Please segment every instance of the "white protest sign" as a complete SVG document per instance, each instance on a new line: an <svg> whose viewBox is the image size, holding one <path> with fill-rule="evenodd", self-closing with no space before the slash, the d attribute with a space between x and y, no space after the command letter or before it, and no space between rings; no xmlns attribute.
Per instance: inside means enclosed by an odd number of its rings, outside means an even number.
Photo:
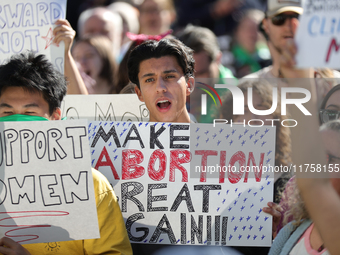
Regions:
<svg viewBox="0 0 340 255"><path fill-rule="evenodd" d="M53 43L54 36L53 31L55 21L59 19L65 19L66 13L66 0L32 0L28 1L20 0L2 0L0 4L0 64L2 64L13 55L29 50L43 54L49 59L59 72L64 73L64 45L63 41L59 46Z"/></svg>
<svg viewBox="0 0 340 255"><path fill-rule="evenodd" d="M90 122L89 127L89 138L93 166L105 175L113 186L118 198L131 242L151 244L216 245L257 246L271 246L272 217L262 212L262 208L273 199L273 173L264 172L264 168L274 164L275 156L275 128L270 127L248 128L241 126L218 125L214 129L213 125L196 124L133 122ZM246 171L248 165L251 171Z"/></svg>
<svg viewBox="0 0 340 255"><path fill-rule="evenodd" d="M7 236L21 244L64 241L95 238L99 238L98 220L95 201L89 149L87 141L87 121L53 121L31 122L4 122L0 123L0 236Z"/></svg>
<svg viewBox="0 0 340 255"><path fill-rule="evenodd" d="M118 95L67 95L64 99L61 106L62 113L62 117L67 117L67 119L87 119L91 121L149 121L149 112L144 103L139 100L136 94L120 94Z"/></svg>
<svg viewBox="0 0 340 255"><path fill-rule="evenodd" d="M302 2L304 11L302 16L300 17L298 29L295 37L298 49L296 59L298 67L303 68L313 67L320 68L330 68L339 69L340 67L340 0L323 1L317 0L306 0Z"/></svg>

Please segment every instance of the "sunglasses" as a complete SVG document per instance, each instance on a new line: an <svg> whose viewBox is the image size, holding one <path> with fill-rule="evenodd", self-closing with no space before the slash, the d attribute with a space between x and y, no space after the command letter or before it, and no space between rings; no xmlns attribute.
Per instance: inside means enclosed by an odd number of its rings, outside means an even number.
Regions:
<svg viewBox="0 0 340 255"><path fill-rule="evenodd" d="M282 26L285 22L287 18L292 19L294 18L299 19L299 14L296 13L292 14L286 14L282 13L280 14L275 16L271 18L272 23L277 26Z"/></svg>
<svg viewBox="0 0 340 255"><path fill-rule="evenodd" d="M340 111L325 109L321 110L320 111L320 119L322 123L325 123L330 121L335 120L340 118Z"/></svg>

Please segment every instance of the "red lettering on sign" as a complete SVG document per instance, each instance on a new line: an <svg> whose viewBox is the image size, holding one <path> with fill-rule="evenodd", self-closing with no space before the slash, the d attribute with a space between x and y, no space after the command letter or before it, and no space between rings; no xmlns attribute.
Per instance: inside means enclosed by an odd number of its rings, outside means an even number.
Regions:
<svg viewBox="0 0 340 255"><path fill-rule="evenodd" d="M239 162L240 168L241 170L243 165L244 168L245 162L245 155L242 151L238 151L232 156L229 163L230 167L234 166L236 162ZM229 171L228 174L228 178L230 182L230 183L234 184L239 182L243 174L243 171L236 172L232 171Z"/></svg>
<svg viewBox="0 0 340 255"><path fill-rule="evenodd" d="M144 159L143 153L141 151L137 150L129 149L127 149L122 151L122 179L125 180L133 179L138 178L144 175L145 171L144 167L139 165Z"/></svg>
<svg viewBox="0 0 340 255"><path fill-rule="evenodd" d="M104 147L100 155L96 164L95 169L99 170L99 167L105 166L109 166L110 167L115 179L118 180L120 179L118 174L110 158L106 149L106 147ZM105 161L103 160L104 158L105 156Z"/></svg>
<svg viewBox="0 0 340 255"><path fill-rule="evenodd" d="M202 155L201 164L201 171L200 182L206 182L207 164L207 157L211 155L213 156L217 156L218 155L218 151L208 150L197 150L199 151L195 151L195 155Z"/></svg>
<svg viewBox="0 0 340 255"><path fill-rule="evenodd" d="M165 176L166 170L166 161L167 163L166 154L161 150L157 150L153 152L150 158L148 165L148 173L149 177L153 180L158 181L162 180ZM155 164L158 159L159 161L159 169L157 170L155 170Z"/></svg>
<svg viewBox="0 0 340 255"><path fill-rule="evenodd" d="M172 182L176 181L175 180L175 170L177 169L181 171L182 173L182 182L188 182L188 175L187 170L180 164L189 163L191 159L191 155L189 151L185 150L172 150L170 153L170 167L169 180Z"/></svg>
<svg viewBox="0 0 340 255"><path fill-rule="evenodd" d="M335 48L335 52L338 52L340 48L340 44L338 45L336 41L336 38L333 38L331 41L327 54L326 59L326 63L329 62L330 57L333 47Z"/></svg>

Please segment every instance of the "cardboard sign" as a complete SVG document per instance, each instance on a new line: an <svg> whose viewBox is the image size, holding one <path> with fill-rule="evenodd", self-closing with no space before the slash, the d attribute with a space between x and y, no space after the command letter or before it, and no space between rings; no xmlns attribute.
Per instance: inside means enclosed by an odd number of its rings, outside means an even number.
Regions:
<svg viewBox="0 0 340 255"><path fill-rule="evenodd" d="M53 43L54 36L53 34L54 24L57 19L65 19L66 13L66 0L32 0L28 1L20 0L2 0L0 4L0 64L2 64L13 55L29 50L43 54L52 62L59 72L64 73L64 44L63 42L58 46Z"/></svg>
<svg viewBox="0 0 340 255"><path fill-rule="evenodd" d="M149 121L149 112L144 103L139 100L136 94L123 94L121 95L67 95L61 105L62 117L67 117L67 119L86 119L90 121Z"/></svg>
<svg viewBox="0 0 340 255"><path fill-rule="evenodd" d="M83 121L44 121L40 122L0 122L0 236L7 236L21 244L64 241L94 238L99 238L98 224L89 151L87 140L87 123Z"/></svg>
<svg viewBox="0 0 340 255"><path fill-rule="evenodd" d="M270 127L252 128L240 126L219 125L214 128L212 125L196 124L133 122L90 122L88 131L93 166L105 175L113 186L118 198L131 242L150 244L215 245L258 246L271 246L272 218L261 211L273 197L273 173L264 169L273 165L275 158L275 128Z"/></svg>
<svg viewBox="0 0 340 255"><path fill-rule="evenodd" d="M303 3L304 12L300 19L300 23L295 37L298 49L298 52L296 58L297 66L303 68L313 67L320 68L330 68L339 69L340 67L340 0L327 1L305 0Z"/></svg>

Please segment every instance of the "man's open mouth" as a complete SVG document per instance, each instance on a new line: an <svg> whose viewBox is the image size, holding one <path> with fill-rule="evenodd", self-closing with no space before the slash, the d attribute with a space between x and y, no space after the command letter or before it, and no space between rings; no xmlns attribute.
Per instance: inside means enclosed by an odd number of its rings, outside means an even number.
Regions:
<svg viewBox="0 0 340 255"><path fill-rule="evenodd" d="M167 100L162 100L157 103L157 107L161 109L167 109L171 104L172 103Z"/></svg>

